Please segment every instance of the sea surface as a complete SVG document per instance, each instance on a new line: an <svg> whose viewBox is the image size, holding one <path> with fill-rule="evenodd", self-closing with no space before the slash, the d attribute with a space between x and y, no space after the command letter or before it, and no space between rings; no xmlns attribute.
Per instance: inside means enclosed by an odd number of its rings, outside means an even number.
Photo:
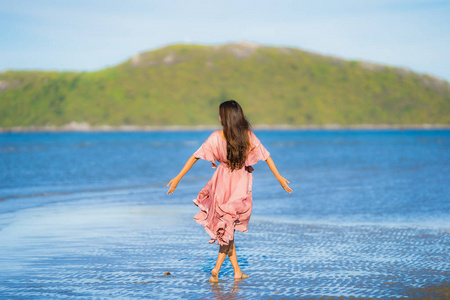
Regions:
<svg viewBox="0 0 450 300"><path fill-rule="evenodd" d="M208 244L209 236L192 218L198 210L192 201L214 172L209 162L199 160L180 183L174 194L166 196L166 185L180 170L186 161L212 131L150 132L0 133L0 271L0 298L37 299L82 297L91 298L119 298L268 299L338 297L359 297L385 299L412 296L427 296L425 288L448 286L450 278L450 130L286 130L284 131L254 131L270 153L281 174L290 181L293 194L286 194L263 161L254 166L253 200L254 205L248 233L236 233L238 258L249 279L234 282L231 264L227 261L223 266L218 284L209 284L208 279L217 255L217 246Z"/></svg>

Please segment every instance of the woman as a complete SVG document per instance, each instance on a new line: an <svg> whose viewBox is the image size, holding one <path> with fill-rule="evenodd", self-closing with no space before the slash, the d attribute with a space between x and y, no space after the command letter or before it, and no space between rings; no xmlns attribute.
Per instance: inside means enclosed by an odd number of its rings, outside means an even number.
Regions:
<svg viewBox="0 0 450 300"><path fill-rule="evenodd" d="M246 232L252 209L252 166L260 160L264 160L282 186L287 192L292 193L291 188L287 185L288 181L279 174L269 153L250 129L250 124L246 119L240 105L234 99L221 103L219 110L219 119L223 128L219 131L214 131L202 145L189 159L179 174L168 183L169 188L168 194L173 193L181 179L189 170L198 159L204 159L212 162L212 168L216 167L216 160L221 162L211 179L200 192L197 199L192 200L201 210L194 218L199 224L203 226L211 238L210 243L217 242L220 246L217 262L211 273L210 282L217 282L220 269L227 255L230 260L234 270L234 279L248 278L241 270L237 261L234 234L235 230Z"/></svg>

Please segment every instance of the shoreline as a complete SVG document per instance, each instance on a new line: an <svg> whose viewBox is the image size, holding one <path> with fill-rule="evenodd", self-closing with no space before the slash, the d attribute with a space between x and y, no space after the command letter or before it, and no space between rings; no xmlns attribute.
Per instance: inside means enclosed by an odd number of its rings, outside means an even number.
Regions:
<svg viewBox="0 0 450 300"><path fill-rule="evenodd" d="M0 127L0 133L29 132L112 132L117 131L122 132L143 131L141 132L164 131L197 131L218 130L221 126L207 125L162 125L158 126L124 125L113 126L109 125L96 125L92 126L87 123L80 123L72 122L66 125L58 126L49 125L47 126L27 126L5 127ZM312 125L290 125L284 124L276 125L258 124L251 127L256 130L432 130L439 129L450 130L450 124L360 124L346 125L334 124Z"/></svg>

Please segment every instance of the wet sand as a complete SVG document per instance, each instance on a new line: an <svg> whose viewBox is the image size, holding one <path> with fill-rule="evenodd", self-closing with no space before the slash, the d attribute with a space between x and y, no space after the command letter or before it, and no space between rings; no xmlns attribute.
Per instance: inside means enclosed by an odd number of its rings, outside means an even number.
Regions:
<svg viewBox="0 0 450 300"><path fill-rule="evenodd" d="M164 198L160 204L150 204L142 196L121 191L79 194L57 195L45 204L0 213L0 299L46 299L82 297L90 298L173 299L181 298L204 299L347 299L444 298L449 297L450 272L450 228L429 228L417 226L376 225L364 224L315 224L262 218L254 214L250 222L249 233L236 233L237 252L242 269L251 276L248 280L234 281L231 265L227 259L222 269L219 283L211 284L208 279L217 254L218 246L208 244L209 238L203 228L196 224L192 218L198 209L192 204L171 204L171 198ZM3 202L11 201L27 201L27 199L8 199ZM164 196L163 188L155 192Z"/></svg>

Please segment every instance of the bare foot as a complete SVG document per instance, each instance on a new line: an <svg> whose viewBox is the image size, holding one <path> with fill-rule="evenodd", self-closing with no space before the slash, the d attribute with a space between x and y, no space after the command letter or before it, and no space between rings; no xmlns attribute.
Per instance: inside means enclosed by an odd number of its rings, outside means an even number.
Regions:
<svg viewBox="0 0 450 300"><path fill-rule="evenodd" d="M217 273L216 269L213 269L211 272L212 275L210 279L208 280L211 282L218 282L218 271Z"/></svg>
<svg viewBox="0 0 450 300"><path fill-rule="evenodd" d="M250 278L248 277L250 276L245 274L241 272L239 273L235 273L234 279L237 280L238 280L246 278Z"/></svg>

